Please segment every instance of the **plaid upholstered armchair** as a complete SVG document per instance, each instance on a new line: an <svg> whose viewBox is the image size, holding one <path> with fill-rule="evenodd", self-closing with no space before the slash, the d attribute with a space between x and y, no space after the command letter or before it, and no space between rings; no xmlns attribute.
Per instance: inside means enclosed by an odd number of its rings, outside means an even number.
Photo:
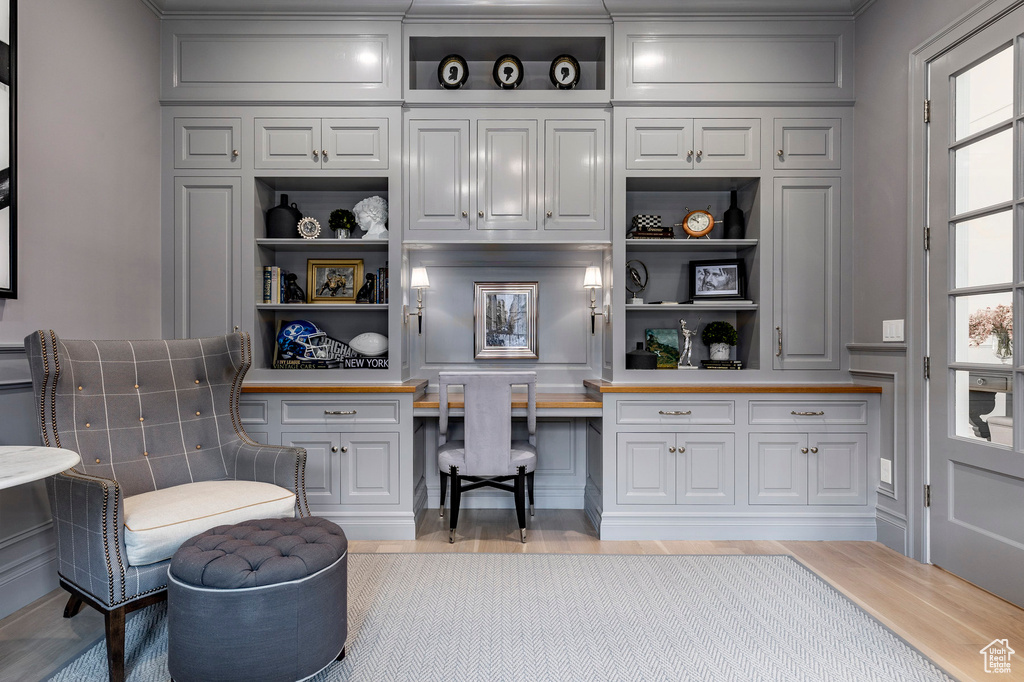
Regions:
<svg viewBox="0 0 1024 682"><path fill-rule="evenodd" d="M237 407L242 381L251 363L251 341L245 333L202 339L123 341L60 340L53 331L38 331L25 339L38 404L43 445L72 449L81 455L81 464L46 480L57 541L58 572L61 586L72 594L63 615L73 617L85 602L105 614L110 681L124 679L124 622L127 613L165 598L169 558L184 539L218 525L256 518L309 516L304 486L306 452L302 449L257 445L244 432Z"/></svg>

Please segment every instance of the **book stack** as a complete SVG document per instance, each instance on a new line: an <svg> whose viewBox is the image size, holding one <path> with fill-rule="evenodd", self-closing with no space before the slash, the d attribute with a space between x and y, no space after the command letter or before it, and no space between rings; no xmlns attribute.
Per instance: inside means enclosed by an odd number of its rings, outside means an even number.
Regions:
<svg viewBox="0 0 1024 682"><path fill-rule="evenodd" d="M702 360L701 362L702 368L706 369L737 370L742 369L742 362L737 360Z"/></svg>
<svg viewBox="0 0 1024 682"><path fill-rule="evenodd" d="M265 304L280 304L283 300L283 287L284 281L282 275L282 270L276 266L265 266L263 269L263 289L262 302Z"/></svg>
<svg viewBox="0 0 1024 682"><path fill-rule="evenodd" d="M629 236L630 239L673 239L674 235L672 227L667 227L638 229L632 232Z"/></svg>

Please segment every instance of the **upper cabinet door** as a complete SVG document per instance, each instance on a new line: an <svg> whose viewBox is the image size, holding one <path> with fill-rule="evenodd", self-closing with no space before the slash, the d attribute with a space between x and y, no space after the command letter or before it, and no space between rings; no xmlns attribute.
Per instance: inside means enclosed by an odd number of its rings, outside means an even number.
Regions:
<svg viewBox="0 0 1024 682"><path fill-rule="evenodd" d="M697 170L760 170L760 119L718 119L706 120L696 119L694 123L694 155L693 168Z"/></svg>
<svg viewBox="0 0 1024 682"><path fill-rule="evenodd" d="M478 122L477 157L477 230L537 230L538 154L538 126L536 120L482 120Z"/></svg>
<svg viewBox="0 0 1024 682"><path fill-rule="evenodd" d="M689 119L626 119L626 168L632 170L666 170L689 169L693 167L693 121Z"/></svg>
<svg viewBox="0 0 1024 682"><path fill-rule="evenodd" d="M840 279L839 237L840 233L840 179L836 177L820 178L776 178L774 192L774 312L775 318L774 369L839 369Z"/></svg>
<svg viewBox="0 0 1024 682"><path fill-rule="evenodd" d="M840 147L841 120L837 118L805 119L775 119L774 141L775 145L774 169L813 170L835 170L841 168Z"/></svg>
<svg viewBox="0 0 1024 682"><path fill-rule="evenodd" d="M606 129L604 120L561 121L551 120L545 123L545 147L544 216L542 220L544 229L604 230L605 226L605 202L609 191L605 161Z"/></svg>
<svg viewBox="0 0 1024 682"><path fill-rule="evenodd" d="M354 119L323 119L322 124L322 135L321 164L324 169L347 170L386 170L388 166L388 119Z"/></svg>
<svg viewBox="0 0 1024 682"><path fill-rule="evenodd" d="M255 123L255 169L319 169L321 165L321 119L286 118L282 119L256 118Z"/></svg>
<svg viewBox="0 0 1024 682"><path fill-rule="evenodd" d="M240 140L241 118L209 118L181 117L174 119L174 167L180 169L241 169Z"/></svg>
<svg viewBox="0 0 1024 682"><path fill-rule="evenodd" d="M241 305L240 284L241 182L239 178L196 177L192 178L175 178L174 197L175 241L175 269L174 324L175 338L206 337L229 333L239 325Z"/></svg>
<svg viewBox="0 0 1024 682"><path fill-rule="evenodd" d="M408 148L409 230L468 230L471 224L469 195L470 179L470 133L468 120L410 120L409 125Z"/></svg>

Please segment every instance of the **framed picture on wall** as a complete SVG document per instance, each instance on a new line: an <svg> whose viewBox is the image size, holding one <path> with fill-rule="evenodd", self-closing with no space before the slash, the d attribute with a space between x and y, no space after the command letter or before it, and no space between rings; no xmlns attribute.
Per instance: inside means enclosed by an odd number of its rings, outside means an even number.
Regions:
<svg viewBox="0 0 1024 682"><path fill-rule="evenodd" d="M355 303L358 289L361 285L363 274L363 259L307 259L307 303Z"/></svg>
<svg viewBox="0 0 1024 682"><path fill-rule="evenodd" d="M538 359L538 282L499 283L495 282L476 282L474 286L474 334L476 359Z"/></svg>
<svg viewBox="0 0 1024 682"><path fill-rule="evenodd" d="M17 258L15 145L16 111L15 101L16 83L16 48L17 0L0 0L0 298L17 298Z"/></svg>

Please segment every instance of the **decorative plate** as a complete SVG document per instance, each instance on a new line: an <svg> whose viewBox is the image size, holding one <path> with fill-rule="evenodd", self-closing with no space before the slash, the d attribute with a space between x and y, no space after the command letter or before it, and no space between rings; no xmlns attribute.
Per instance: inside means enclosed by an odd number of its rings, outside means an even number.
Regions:
<svg viewBox="0 0 1024 682"><path fill-rule="evenodd" d="M495 62L492 74L493 79L498 86L503 89L515 89L522 83L524 72L522 63L518 57L510 54L506 54L498 58Z"/></svg>
<svg viewBox="0 0 1024 682"><path fill-rule="evenodd" d="M349 342L349 346L358 353L365 356L373 357L382 355L386 353L388 349L388 338L378 333L370 332L358 335Z"/></svg>
<svg viewBox="0 0 1024 682"><path fill-rule="evenodd" d="M321 229L319 222L315 218L309 217L304 217L299 220L297 227L299 235L303 238L308 239L314 239L319 236Z"/></svg>
<svg viewBox="0 0 1024 682"><path fill-rule="evenodd" d="M555 58L552 62L549 73L549 77L552 83L556 88L567 90L575 88L579 81L580 77L580 67L578 62L572 55L564 54Z"/></svg>
<svg viewBox="0 0 1024 682"><path fill-rule="evenodd" d="M457 54L450 54L445 57L439 62L437 75L440 85L446 89L459 89L468 81L468 66L466 60L461 56Z"/></svg>

